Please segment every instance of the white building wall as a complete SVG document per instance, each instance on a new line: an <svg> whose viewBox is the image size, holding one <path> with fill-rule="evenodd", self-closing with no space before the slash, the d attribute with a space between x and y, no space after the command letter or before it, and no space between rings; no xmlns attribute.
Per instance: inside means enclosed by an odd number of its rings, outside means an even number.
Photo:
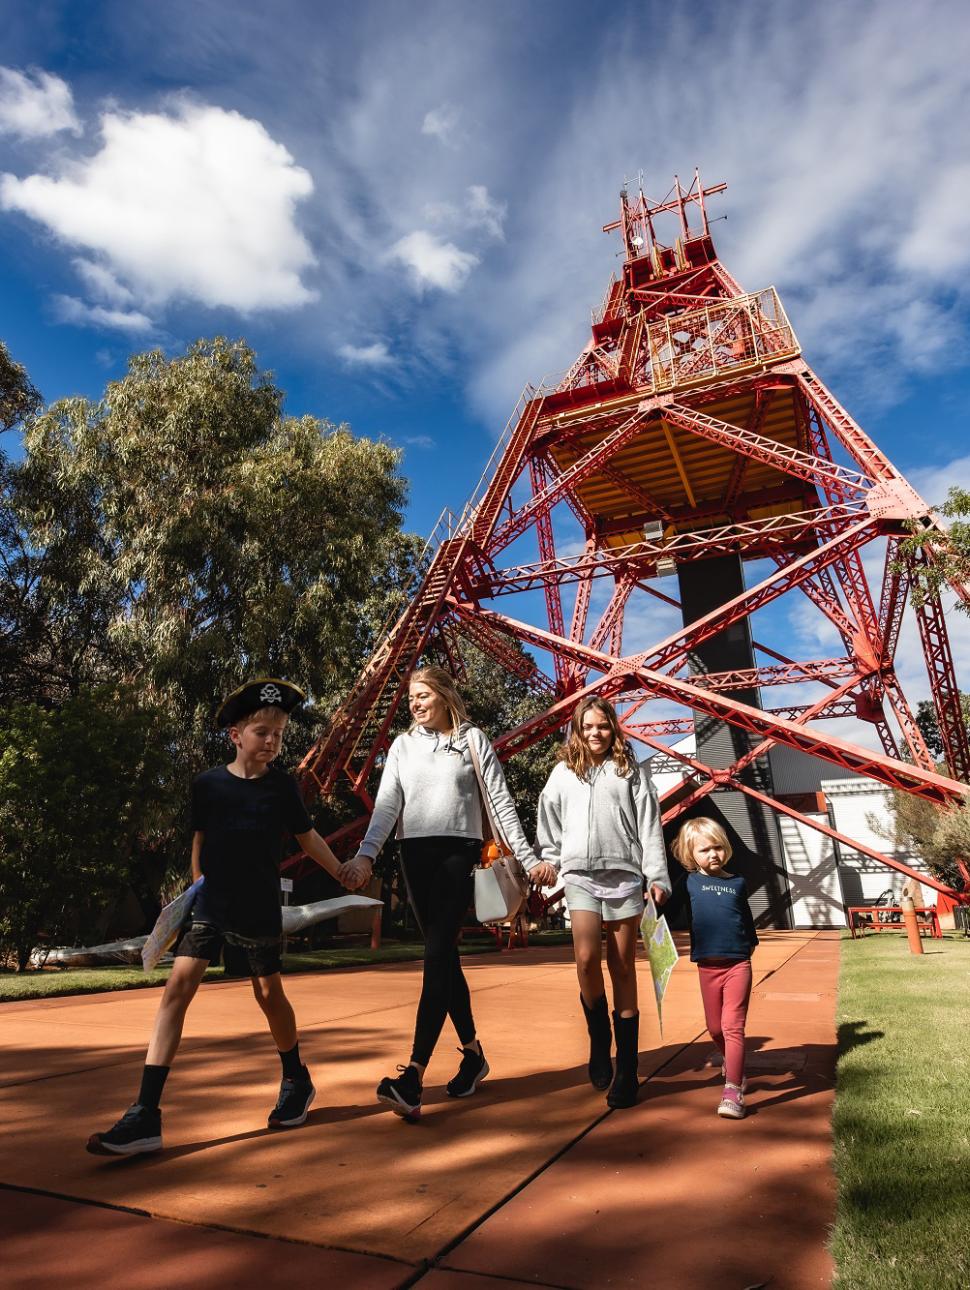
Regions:
<svg viewBox="0 0 970 1290"><path fill-rule="evenodd" d="M780 816L779 821L792 902L792 927L797 928L819 928L844 926L846 920L834 842L822 833L787 816ZM828 817L824 814L812 813L807 817L828 824Z"/></svg>
<svg viewBox="0 0 970 1290"><path fill-rule="evenodd" d="M904 849L895 847L871 827L868 816L884 823L887 833L891 826L891 793L876 781L860 777L849 780L822 780L821 788L831 809L836 830L884 854L890 855L918 871L927 872L924 862ZM839 846L839 871L843 897L846 905L858 905L870 903L889 890L893 892L894 903L898 903L905 878L903 874L856 851ZM936 904L935 890L924 885L921 889L923 904Z"/></svg>

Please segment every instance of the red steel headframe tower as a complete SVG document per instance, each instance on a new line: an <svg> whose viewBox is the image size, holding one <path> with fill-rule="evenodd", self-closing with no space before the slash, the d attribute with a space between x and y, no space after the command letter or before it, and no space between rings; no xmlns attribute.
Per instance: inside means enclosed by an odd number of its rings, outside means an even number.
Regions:
<svg viewBox="0 0 970 1290"><path fill-rule="evenodd" d="M774 287L746 293L717 259L704 202L726 185L704 188L696 174L686 191L678 180L663 202L622 190L619 219L604 228L621 234L625 259L593 321L589 342L563 378L524 392L477 490L459 517L438 521L412 601L383 637L345 702L300 767L305 781L326 794L343 780L369 809L369 784L406 694L408 674L429 653L444 656L459 673L465 639L547 695L547 711L495 740L504 757L564 726L582 696L599 693L618 703L627 732L684 765L684 781L663 799L669 822L711 793L735 793L801 821L858 851L908 873L908 869L776 798L766 780L751 773L773 745L787 746L940 804L963 802L970 779L970 749L940 597L932 594L915 609L950 775L938 774L896 676L894 660L912 569L899 556L912 521L942 544L946 537L928 506L808 367ZM843 645L838 657L799 659L755 640L749 617L784 596L805 598L834 628ZM638 602L640 631L645 603L679 607L684 624L631 655L623 652L624 621ZM858 744L826 732L826 719L850 717L878 734ZM732 734L732 756L705 758L700 724ZM763 689L800 686L805 702L761 706ZM884 560L881 587L870 586L861 554L873 542ZM716 644L743 637L748 652L718 669ZM698 726L696 754L671 750L665 740ZM569 553L556 551L560 515L570 518ZM757 559L756 581L746 587L740 570ZM502 611L507 596L527 609L518 616ZM659 239L664 225L674 224L669 246ZM348 843L359 826L340 831Z"/></svg>

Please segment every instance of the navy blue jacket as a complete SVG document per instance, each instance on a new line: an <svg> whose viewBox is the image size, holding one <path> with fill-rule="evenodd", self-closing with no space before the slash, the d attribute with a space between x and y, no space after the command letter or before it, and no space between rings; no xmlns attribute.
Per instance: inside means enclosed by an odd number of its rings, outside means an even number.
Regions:
<svg viewBox="0 0 970 1290"><path fill-rule="evenodd" d="M691 961L720 958L740 960L749 958L758 941L747 899L747 888L742 876L723 874L713 877L697 871L687 874L686 885L691 943Z"/></svg>

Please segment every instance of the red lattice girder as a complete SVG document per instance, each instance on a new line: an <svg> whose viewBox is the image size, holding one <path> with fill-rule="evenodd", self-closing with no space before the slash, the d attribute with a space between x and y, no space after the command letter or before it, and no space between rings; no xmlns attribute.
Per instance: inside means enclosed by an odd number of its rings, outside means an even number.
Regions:
<svg viewBox="0 0 970 1290"><path fill-rule="evenodd" d="M752 459L818 486L827 483L838 492L842 501L865 493L874 482L864 474L811 455L676 403L664 406L662 415L667 422Z"/></svg>
<svg viewBox="0 0 970 1290"><path fill-rule="evenodd" d="M614 639L618 627L622 629L624 610L634 585L628 578L621 578L616 584L611 598L590 638L590 648L594 650L602 650L609 640L611 644L610 653L615 655L620 650Z"/></svg>
<svg viewBox="0 0 970 1290"><path fill-rule="evenodd" d="M512 647L508 635L495 631L491 625L481 618L464 617L456 619L453 625L458 632L469 640L479 649L501 665L511 674L517 676L536 692L551 694L555 692L555 682L542 672L531 656Z"/></svg>
<svg viewBox="0 0 970 1290"><path fill-rule="evenodd" d="M820 531L833 537L868 519L867 511L857 505L845 505L733 523L695 533L678 533L668 538L648 539L620 548L600 548L593 542L581 556L559 558L503 568L490 568L469 588L475 596L489 597L536 589L552 582L565 583L587 575L602 576L622 569L645 570L640 576L650 576L659 561L680 561L701 559L724 554L741 554L749 558L759 558L788 552L816 542ZM648 588L660 598L678 604L654 588ZM842 614L842 619L854 633L854 626Z"/></svg>
<svg viewBox="0 0 970 1290"><path fill-rule="evenodd" d="M846 657L766 666L715 673L695 673L692 677L693 683L709 690L725 691L787 685L803 682L819 682L826 684L849 677L859 677L857 660Z"/></svg>
<svg viewBox="0 0 970 1290"><path fill-rule="evenodd" d="M744 428L745 433L751 435L759 435L770 402L775 392L775 387L758 387L755 391L755 404L750 417ZM724 496L725 510L731 512L739 498L749 462L751 459L747 456L739 454L735 461Z"/></svg>
<svg viewBox="0 0 970 1290"><path fill-rule="evenodd" d="M679 802L678 811L683 811L711 792L720 784L736 782L743 771L768 752L775 742L774 738L767 738L751 748L728 767L711 772L707 782L698 786ZM857 683L857 678L852 677L832 694L828 694L805 709L791 724L795 726L806 725L835 702L843 698Z"/></svg>
<svg viewBox="0 0 970 1290"><path fill-rule="evenodd" d="M863 520L841 534L775 572L762 581L708 614L695 620L686 628L636 656L633 662L658 668L667 667L693 650L706 640L753 613L813 576L849 550L855 550L879 534L872 522Z"/></svg>
<svg viewBox="0 0 970 1290"><path fill-rule="evenodd" d="M543 587L550 630L557 634L564 635L564 623L560 587L556 584L547 582ZM536 528L540 555L543 561L555 561L556 553L551 520L548 510L537 515ZM543 462L534 456L529 463L530 480L534 497L548 487L548 480ZM554 658L554 665L557 681L562 682L566 673L565 663L557 654Z"/></svg>
<svg viewBox="0 0 970 1290"><path fill-rule="evenodd" d="M882 586L879 604L879 635L882 642L882 663L891 664L895 657L909 583L909 576L900 565L900 544L903 539L899 536L890 536L887 543Z"/></svg>
<svg viewBox="0 0 970 1290"><path fill-rule="evenodd" d="M540 397L531 397L534 393L528 386L513 416L515 424L502 451L494 474L487 484L484 496L475 508L470 523L472 541L480 550L486 550L489 546L493 531L503 507L509 505L512 487L524 468L527 455L532 446L536 426L542 411L544 400Z"/></svg>
<svg viewBox="0 0 970 1290"><path fill-rule="evenodd" d="M828 823L811 817L741 781L729 776L725 782L724 772L714 770L696 758L676 748L669 748L651 737L643 740L702 776L718 776L720 787L729 787L747 795L838 842L842 847L859 852L951 897L958 893L933 875L916 871L896 859L879 852L835 829ZM662 818L665 824L677 818L692 804L693 795L685 796L679 791L663 797L662 808L669 795L674 799L673 804L663 811Z"/></svg>
<svg viewBox="0 0 970 1290"><path fill-rule="evenodd" d="M373 654L347 700L336 713L324 737L310 750L298 769L298 775L315 783L321 793L331 791L341 770L348 776L356 792L361 793L372 765L386 743L387 734L407 685L407 680L443 611L444 599L468 550L468 538L462 537L445 540L434 553L417 595Z"/></svg>
<svg viewBox="0 0 970 1290"><path fill-rule="evenodd" d="M860 774L868 775L887 785L942 804L962 802L968 791L966 786L935 773L856 746L840 738L803 728L795 723L751 707L727 696L711 693L694 684L644 667L639 656L618 660L578 644L555 638L549 633L494 613L488 615L490 621L525 641L547 649L563 648L579 660L585 654L591 669L601 669L606 675L558 702L545 713L526 722L499 738L496 744L506 757L528 746L565 723L578 703L588 695L599 694L618 699L629 689L647 688L656 698L666 699L765 738L769 738ZM467 612L469 607L456 605L457 612Z"/></svg>
<svg viewBox="0 0 970 1290"><path fill-rule="evenodd" d="M723 695L712 694L682 680L640 668L636 678L659 697L682 703L739 728L797 749L857 773L874 778L887 785L940 804L963 803L967 793L966 787L942 776L860 748L831 734L827 735L806 729L794 723L756 709ZM608 683L609 678L605 678L600 687Z"/></svg>
<svg viewBox="0 0 970 1290"><path fill-rule="evenodd" d="M941 600L938 592L931 590L924 594L921 602L915 609L927 665L941 739L948 768L954 777L970 783L970 742L965 722Z"/></svg>
<svg viewBox="0 0 970 1290"><path fill-rule="evenodd" d="M591 597L593 579L597 571L594 555L596 548L595 538L588 538L586 545L587 563L579 577L569 634L569 638L574 641L582 641L585 636Z"/></svg>
<svg viewBox="0 0 970 1290"><path fill-rule="evenodd" d="M488 547L489 553L493 556L506 547L535 522L540 515L547 514L564 495L618 452L639 432L644 420L643 414L635 413L553 480L538 494L534 496L495 532Z"/></svg>
<svg viewBox="0 0 970 1290"><path fill-rule="evenodd" d="M927 769L935 769L935 761L928 749L921 731L907 701L894 671L884 669L881 676L881 683L899 724L911 756L915 763Z"/></svg>
<svg viewBox="0 0 970 1290"><path fill-rule="evenodd" d="M929 509L919 495L838 402L814 373L806 368L797 373L797 381L809 403L832 429L852 458L872 480L894 485L900 502L908 502L908 519L928 514Z"/></svg>
<svg viewBox="0 0 970 1290"><path fill-rule="evenodd" d="M849 650L853 650L859 641L859 633L856 625L847 615L838 597L832 577L828 569L820 570L812 578L801 581L800 589L834 625L841 636L844 647ZM793 556L774 556L779 568L787 568L792 562Z"/></svg>

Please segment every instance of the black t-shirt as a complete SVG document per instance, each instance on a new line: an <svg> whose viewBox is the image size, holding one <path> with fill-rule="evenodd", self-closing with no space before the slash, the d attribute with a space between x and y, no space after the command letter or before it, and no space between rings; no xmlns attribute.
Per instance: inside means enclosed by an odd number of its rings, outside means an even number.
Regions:
<svg viewBox="0 0 970 1290"><path fill-rule="evenodd" d="M193 911L193 917L223 930L254 937L273 936L281 932L279 870L285 834L303 834L313 827L293 776L272 766L259 778L245 779L235 775L224 765L199 774L192 785L191 829L202 832L201 869L205 879Z"/></svg>

